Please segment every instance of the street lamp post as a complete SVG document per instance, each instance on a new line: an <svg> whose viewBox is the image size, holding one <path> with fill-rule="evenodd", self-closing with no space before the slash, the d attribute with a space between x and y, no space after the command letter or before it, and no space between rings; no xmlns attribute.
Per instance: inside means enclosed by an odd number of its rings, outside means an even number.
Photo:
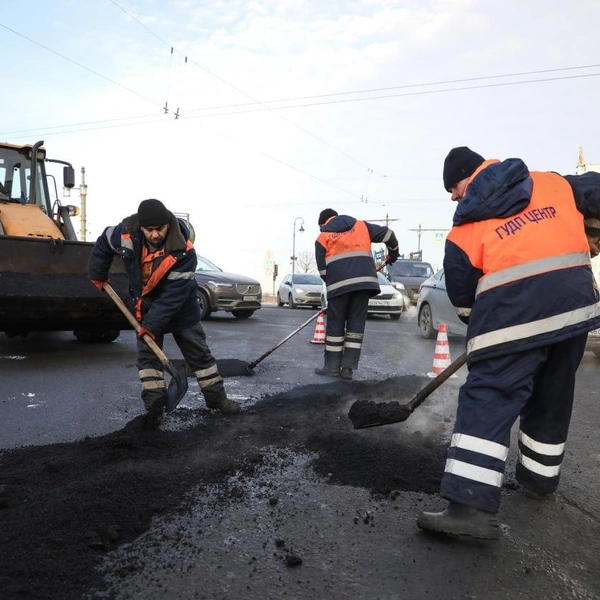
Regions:
<svg viewBox="0 0 600 600"><path fill-rule="evenodd" d="M303 227L304 221L302 217L298 217L294 219L293 230L293 244L291 262L292 260L292 274L296 273L295 272L295 264L297 259L296 254L295 246L296 234L296 225L297 221L301 221L300 227L298 231L303 232L305 231Z"/></svg>

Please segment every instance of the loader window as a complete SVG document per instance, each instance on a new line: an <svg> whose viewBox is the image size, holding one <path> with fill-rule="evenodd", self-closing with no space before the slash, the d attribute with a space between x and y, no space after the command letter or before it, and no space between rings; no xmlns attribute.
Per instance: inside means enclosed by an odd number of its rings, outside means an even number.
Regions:
<svg viewBox="0 0 600 600"><path fill-rule="evenodd" d="M29 189L31 178L31 166L29 161L24 159L21 153L14 149L0 146L0 182L5 190L7 195L12 202L27 202L29 195ZM36 204L47 214L51 214L51 207L47 191L47 187L43 170L42 165L38 160L37 167Z"/></svg>
<svg viewBox="0 0 600 600"><path fill-rule="evenodd" d="M16 202L21 202L25 201L26 197L21 187L21 181L19 171L20 165L16 164L12 169L8 169L4 166L0 167L0 191L10 199Z"/></svg>

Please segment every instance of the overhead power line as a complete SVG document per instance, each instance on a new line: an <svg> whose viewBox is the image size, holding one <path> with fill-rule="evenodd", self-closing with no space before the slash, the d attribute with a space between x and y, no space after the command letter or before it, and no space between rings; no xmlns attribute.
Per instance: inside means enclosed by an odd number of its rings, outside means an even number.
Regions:
<svg viewBox="0 0 600 600"><path fill-rule="evenodd" d="M367 169L372 169L372 167L359 160L300 125L289 119L283 115L275 115L279 118L285 121L326 146ZM217 79L227 86L258 104L263 104L262 102L222 77L211 71L191 58L190 57L189 62L211 76ZM170 47L172 52L175 48L160 37L135 16L130 13L114 0L110 0L113 4L146 30L154 37L162 43ZM175 49L180 56L185 57L186 63L188 62L188 56L183 54ZM378 174L384 175L382 172Z"/></svg>
<svg viewBox="0 0 600 600"><path fill-rule="evenodd" d="M392 98L435 94L507 86L522 85L583 78L598 77L600 73L587 74L508 82L471 86L466 86L436 90L417 91L399 94L391 94L335 100L325 100L321 102L303 103L302 100L317 98L327 98L333 94L327 94L267 101L271 103L296 101L296 104L286 104L275 107L270 107L270 110L279 110L310 107L351 102L360 102ZM265 103L254 102L238 105L225 105L194 109L187 112L195 112L226 109L240 106L249 108L245 110L239 110L224 112L215 112L201 115L185 116L181 118L193 119L235 115L249 113L260 112L267 109L260 106ZM123 117L101 121L94 121L71 124L65 124L43 128L47 130L52 129L61 129L99 123L111 123L131 119L141 119L151 115ZM20 130L5 132L0 135L18 134L41 130L41 127L36 129ZM342 92L332 95L336 96L355 94L359 92ZM414 87L418 85L430 85L428 84L414 84L414 86L398 86L402 87ZM497 75L490 78L505 77L509 76ZM87 130L78 128L77 132ZM131 124L115 125L116 126L126 126ZM106 127L114 127L112 124ZM473 78L479 80L483 78ZM460 81L470 81L466 79ZM553 70L545 70L549 72Z"/></svg>
<svg viewBox="0 0 600 600"><path fill-rule="evenodd" d="M30 42L47 51L52 53L69 62L125 90L128 92L156 105L157 103L153 100L119 83L102 74L97 71L86 66L30 38L5 25L0 23L0 27Z"/></svg>

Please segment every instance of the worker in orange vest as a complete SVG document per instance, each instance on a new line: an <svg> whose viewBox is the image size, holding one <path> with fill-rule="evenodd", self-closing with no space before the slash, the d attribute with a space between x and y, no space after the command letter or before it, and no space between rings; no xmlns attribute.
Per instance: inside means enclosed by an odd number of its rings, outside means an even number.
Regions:
<svg viewBox="0 0 600 600"><path fill-rule="evenodd" d="M376 269L371 248L371 243L384 243L389 251L386 260L389 265L399 257L397 238L391 228L358 220L351 216L341 215L329 207L320 213L318 221L321 232L315 243L315 255L319 273L325 282L327 295L327 318L324 357L324 367L315 369L315 374L351 379L358 365L362 347L369 299L380 292Z"/></svg>
<svg viewBox="0 0 600 600"><path fill-rule="evenodd" d="M543 498L553 493L558 485L573 404L576 371L583 356L588 331L600 327L600 300L590 263L590 250L583 220L600 217L600 173L590 173L578 176L561 176L552 172L531 172L521 159L488 160L464 146L452 149L444 161L443 182L452 199L458 202L445 248L444 269L448 295L459 316L467 323L468 376L460 391L454 431L441 484L441 496L451 501L443 512L422 512L416 522L422 528L449 534L493 539L499 537L498 511L512 424L520 417L518 459L515 477L529 496Z"/></svg>

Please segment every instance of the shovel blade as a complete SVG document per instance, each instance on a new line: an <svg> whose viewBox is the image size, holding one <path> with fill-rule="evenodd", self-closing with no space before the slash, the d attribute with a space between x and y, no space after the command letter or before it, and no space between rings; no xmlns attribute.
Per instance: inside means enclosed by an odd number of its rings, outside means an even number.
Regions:
<svg viewBox="0 0 600 600"><path fill-rule="evenodd" d="M167 367L171 375L171 379L167 389L167 397L166 412L168 413L173 412L187 392L188 388L188 381L185 366L184 365L178 369L176 369L171 365Z"/></svg>
<svg viewBox="0 0 600 600"><path fill-rule="evenodd" d="M354 429L361 429L402 422L408 419L412 411L409 406L397 402L381 403L376 403L371 401L361 400L356 400L349 410L348 416L353 425Z"/></svg>

